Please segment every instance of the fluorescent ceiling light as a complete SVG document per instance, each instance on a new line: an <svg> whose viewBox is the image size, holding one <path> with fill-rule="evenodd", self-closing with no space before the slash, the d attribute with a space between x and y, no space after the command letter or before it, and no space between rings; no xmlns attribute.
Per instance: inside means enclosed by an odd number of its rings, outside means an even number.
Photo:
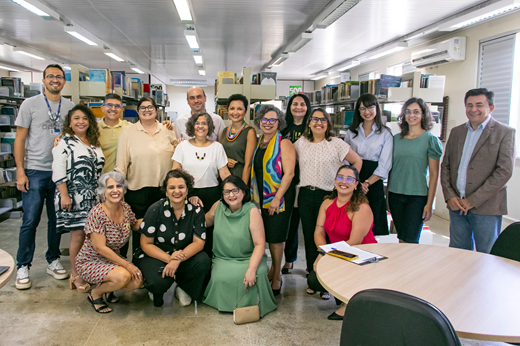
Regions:
<svg viewBox="0 0 520 346"><path fill-rule="evenodd" d="M342 71L348 70L361 64L359 60L353 60L348 64L344 66L337 70L341 72Z"/></svg>
<svg viewBox="0 0 520 346"><path fill-rule="evenodd" d="M404 49L409 45L405 42L398 42L393 44L392 44L375 51L371 53L372 55L368 59L372 60L380 58L387 55L395 53Z"/></svg>
<svg viewBox="0 0 520 346"><path fill-rule="evenodd" d="M123 59L119 57L113 53L109 52L105 52L104 54L119 62L124 62L124 59Z"/></svg>
<svg viewBox="0 0 520 346"><path fill-rule="evenodd" d="M189 87L195 86L206 87L207 85L207 80L196 80L190 79L186 80L180 79L170 79L170 83L171 83L176 86L180 86Z"/></svg>
<svg viewBox="0 0 520 346"><path fill-rule="evenodd" d="M194 55L193 57L195 61L195 63L201 65L199 64L203 64L202 56L198 55Z"/></svg>
<svg viewBox="0 0 520 346"><path fill-rule="evenodd" d="M96 43L90 40L84 36L75 31L66 31L67 33L76 38L82 41L90 46L98 46Z"/></svg>
<svg viewBox="0 0 520 346"><path fill-rule="evenodd" d="M12 68L4 66L1 66L0 64L0 69L8 70L9 71L20 72L19 70Z"/></svg>
<svg viewBox="0 0 520 346"><path fill-rule="evenodd" d="M45 58L29 53L25 51L19 50L15 50L19 53L36 59L41 60L45 60Z"/></svg>
<svg viewBox="0 0 520 346"><path fill-rule="evenodd" d="M191 49L198 49L200 48L198 42L197 43L197 38L195 32L196 31L190 31L186 30L185 32L185 36Z"/></svg>
<svg viewBox="0 0 520 346"><path fill-rule="evenodd" d="M439 27L435 27L435 28L430 29L419 33L415 35L408 37L403 40L407 41L410 41L420 37L425 36L429 34L439 30Z"/></svg>
<svg viewBox="0 0 520 346"><path fill-rule="evenodd" d="M457 29L484 21L490 19L494 18L497 16L509 13L520 8L520 0L504 0L497 2L466 14L442 24L438 31L452 31Z"/></svg>
<svg viewBox="0 0 520 346"><path fill-rule="evenodd" d="M22 0L11 0L15 3L23 7L33 13L39 16L44 17L49 17L51 16L47 13L41 10L35 6L31 4L26 1Z"/></svg>
<svg viewBox="0 0 520 346"><path fill-rule="evenodd" d="M282 53L280 56L267 66L269 66L269 68L273 66L279 66L285 61L289 58L289 54L287 53Z"/></svg>
<svg viewBox="0 0 520 346"><path fill-rule="evenodd" d="M67 66L66 66L61 67L65 70L71 70L71 67Z"/></svg>
<svg viewBox="0 0 520 346"><path fill-rule="evenodd" d="M287 51L292 53L296 52L304 46L313 39L313 34L309 32L305 32L301 34L300 34L297 39L296 39L290 44L286 50Z"/></svg>
<svg viewBox="0 0 520 346"><path fill-rule="evenodd" d="M320 12L314 21L313 24L314 27L322 29L326 28L332 24L340 18L362 0L335 0L330 3L324 10Z"/></svg>
<svg viewBox="0 0 520 346"><path fill-rule="evenodd" d="M310 79L315 81L317 80L324 79L322 78L328 77L328 73L324 72L326 73L323 73L319 74L312 78Z"/></svg>
<svg viewBox="0 0 520 346"><path fill-rule="evenodd" d="M203 76L207 75L206 74L205 70L199 70L199 75Z"/></svg>
<svg viewBox="0 0 520 346"><path fill-rule="evenodd" d="M183 21L192 21L192 18L187 0L173 0L174 3L177 11L182 22Z"/></svg>
<svg viewBox="0 0 520 346"><path fill-rule="evenodd" d="M135 67L131 67L131 69L135 72L139 74L144 74L144 72Z"/></svg>

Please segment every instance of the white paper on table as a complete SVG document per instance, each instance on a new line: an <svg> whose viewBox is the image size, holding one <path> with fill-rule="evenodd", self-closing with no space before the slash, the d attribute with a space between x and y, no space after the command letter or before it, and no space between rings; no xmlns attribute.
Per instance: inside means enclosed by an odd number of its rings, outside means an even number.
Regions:
<svg viewBox="0 0 520 346"><path fill-rule="evenodd" d="M335 243L323 245L319 247L326 253L335 249L336 250L342 251L357 255L358 259L350 261L348 262L359 264L363 264L367 262L377 261L386 258L386 257L369 252L360 249L349 245L349 244L344 241L340 241Z"/></svg>

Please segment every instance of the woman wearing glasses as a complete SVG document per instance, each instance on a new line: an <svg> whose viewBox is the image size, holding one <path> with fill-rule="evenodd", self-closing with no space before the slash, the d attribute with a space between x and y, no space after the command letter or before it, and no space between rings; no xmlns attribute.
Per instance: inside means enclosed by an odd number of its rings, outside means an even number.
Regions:
<svg viewBox="0 0 520 346"><path fill-rule="evenodd" d="M389 192L389 206L398 236L400 242L413 243L418 243L423 224L423 222L430 220L432 213L432 207L437 187L439 171L439 161L442 154L442 146L439 139L428 131L433 127L431 114L427 105L421 98L411 98L405 102L398 118L401 132L393 137L393 166L388 188ZM426 180L427 173L429 173L429 185Z"/></svg>
<svg viewBox="0 0 520 346"><path fill-rule="evenodd" d="M253 166L251 170L251 186L252 200L261 210L265 231L266 240L269 244L272 260L272 265L267 276L272 282L271 287L275 296L280 294L282 284L281 277L281 263L283 255L283 243L287 240L288 228L295 197L295 190L291 186L291 182L294 176L295 160L295 153L293 145L290 140L283 138L280 132L286 127L285 117L282 111L272 105L262 105L256 114L254 122L262 131L253 159Z"/></svg>
<svg viewBox="0 0 520 346"><path fill-rule="evenodd" d="M249 101L244 95L238 94L233 94L228 99L228 115L232 123L222 131L220 138L220 143L224 146L228 161L228 167L231 174L240 177L247 184L249 184L252 160L257 141L256 132L254 128L246 124L244 120L245 116L249 113Z"/></svg>
<svg viewBox="0 0 520 346"><path fill-rule="evenodd" d="M160 186L166 174L172 167L172 157L176 143L176 138L174 133L156 120L158 106L151 97L142 97L137 106L139 122L125 127L118 141L116 166L114 169L122 173L128 182L128 190L125 196L125 200L130 206L135 215L137 220L142 219L150 206L163 197ZM139 246L139 236L135 235L132 241L132 254ZM125 248L123 248L121 254L126 255Z"/></svg>
<svg viewBox="0 0 520 346"><path fill-rule="evenodd" d="M373 221L373 217L372 212L360 183L358 170L354 166L344 165L338 169L335 179L334 188L331 195L326 197L326 200L321 204L314 234L315 246L317 247L328 244L327 239L332 243L344 241L351 245L377 243L372 231ZM325 291L317 279L315 271L318 261L322 258L323 254L319 254L315 259L312 270L308 277L308 284L311 289L319 291ZM327 317L331 320L343 320L346 305L343 303L337 311ZM339 304L340 300L335 300Z"/></svg>
<svg viewBox="0 0 520 346"><path fill-rule="evenodd" d="M239 177L231 175L222 182L221 188L223 199L215 203L211 209L205 216L207 226L215 224L213 251L214 255L210 281L204 295L204 303L224 312L232 312L235 305L239 307L258 305L261 317L277 308L267 275L267 268L265 250L265 235L261 213L250 201L250 189Z"/></svg>
<svg viewBox="0 0 520 346"><path fill-rule="evenodd" d="M197 113L192 115L186 124L186 132L188 136L193 138L184 141L179 144L173 156L173 169L182 169L186 171L194 177L194 187L189 196L196 196L200 198L201 205L204 209L204 212L208 212L216 201L221 197L218 178L224 179L231 174L227 166L228 162L224 147L219 142L213 141L208 138L214 132L214 124L211 116L207 113ZM213 228L209 227L206 232L207 236L205 242L204 250L212 259L213 233Z"/></svg>
<svg viewBox="0 0 520 346"><path fill-rule="evenodd" d="M354 112L353 120L345 136L345 140L355 152L359 154L363 160L363 164L360 174L360 185L367 197L374 216L374 224L373 231L374 235L389 235L386 208L386 202L383 183L383 180L388 178L388 174L392 166L393 137L390 129L382 123L381 109L376 97L371 94L364 94L357 100Z"/></svg>
<svg viewBox="0 0 520 346"><path fill-rule="evenodd" d="M356 169L361 170L362 160L344 141L334 136L331 119L328 113L323 108L316 108L312 112L307 122L303 136L294 145L297 153L300 167L300 177L298 203L304 238L305 245L307 272L311 271L315 260L318 253L314 241L314 235L319 209L326 195L330 195L334 187L334 178L339 167L343 165L344 159L352 164ZM322 299L330 299L328 292L322 292ZM315 290L308 288L306 293L314 294Z"/></svg>

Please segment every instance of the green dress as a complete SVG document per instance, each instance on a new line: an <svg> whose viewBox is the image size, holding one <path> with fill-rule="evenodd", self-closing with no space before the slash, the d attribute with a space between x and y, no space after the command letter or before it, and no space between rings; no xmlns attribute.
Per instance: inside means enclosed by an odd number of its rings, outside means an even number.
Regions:
<svg viewBox="0 0 520 346"><path fill-rule="evenodd" d="M226 153L227 157L238 161L233 168L229 168L231 174L240 178L242 178L242 176L245 164L245 155L247 143L248 134L252 127L247 127L242 130L238 135L234 141L229 141L227 137L227 131L229 127L227 127L222 131L221 138L221 143Z"/></svg>
<svg viewBox="0 0 520 346"><path fill-rule="evenodd" d="M243 281L254 249L254 245L250 230L250 210L256 207L253 203L249 202L233 214L223 203L219 203L215 212L213 254L214 254L210 281L204 293L204 303L224 312L232 312L235 305L244 292L244 285ZM257 279L256 284L248 289L246 294L240 301L238 307L257 305L257 290L259 295L259 308L261 317L276 309L276 303L267 276L266 255L264 255L257 270Z"/></svg>

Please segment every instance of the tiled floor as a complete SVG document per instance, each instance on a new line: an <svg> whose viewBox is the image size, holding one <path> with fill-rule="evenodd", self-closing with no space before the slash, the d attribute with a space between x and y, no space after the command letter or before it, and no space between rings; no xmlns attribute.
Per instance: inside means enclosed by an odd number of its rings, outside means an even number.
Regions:
<svg viewBox="0 0 520 346"><path fill-rule="evenodd" d="M118 293L122 298L120 303L112 305L114 312L106 315L96 314L86 299L86 295L68 289L68 280L58 281L46 274L46 263L44 255L46 243L45 228L46 221L42 219L37 236L37 247L31 272L32 288L25 291L19 291L14 288L15 278L0 290L0 346L35 345L230 345L339 345L341 322L327 321L326 316L336 309L334 300L323 301L316 295L310 296L305 293L306 283L303 256L303 244L300 236L299 258L291 275L284 275L282 294L277 298L278 310L266 316L257 323L238 326L234 325L230 314L220 314L212 308L199 303L197 313L193 304L188 307L180 307L177 300L172 299L172 290L168 291L163 308L154 308L145 290ZM8 219L0 222L0 247L15 257L21 220ZM421 242L442 246L448 246L448 221L435 217L428 223L431 232L424 232ZM474 346L493 345L507 345L502 343L462 339L462 344ZM396 242L395 234L377 239L382 242ZM62 257L62 262L66 268L70 268L67 257ZM64 237L61 245L66 245L68 238Z"/></svg>

